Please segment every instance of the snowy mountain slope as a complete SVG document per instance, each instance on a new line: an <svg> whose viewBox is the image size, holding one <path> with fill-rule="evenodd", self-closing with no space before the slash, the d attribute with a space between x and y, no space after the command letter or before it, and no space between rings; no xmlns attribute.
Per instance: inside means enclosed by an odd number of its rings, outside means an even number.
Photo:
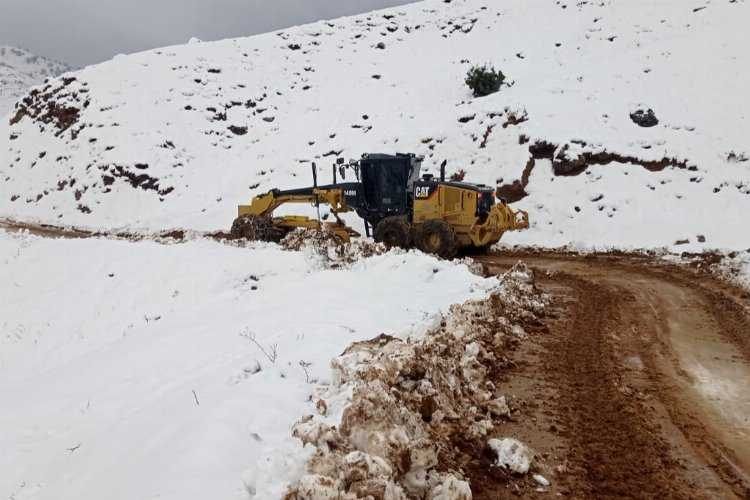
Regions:
<svg viewBox="0 0 750 500"><path fill-rule="evenodd" d="M66 64L35 55L25 50L7 46L0 46L0 116L4 116L11 112L17 100L24 96L32 86L42 83L45 79L55 77L72 69Z"/></svg>
<svg viewBox="0 0 750 500"><path fill-rule="evenodd" d="M280 251L274 244L240 249L205 240L176 245L104 240L52 240L0 232L0 281L8 286L0 286L0 393L4 398L0 415L0 497L17 499L144 498L182 499L249 498L241 477L267 452L288 465L271 478L281 497L286 481L300 474L306 455L289 429L299 416L315 410L308 400L314 384L330 379L329 362L351 343L386 333L399 336L416 335L435 322L435 315L455 302L482 297L498 281L472 275L465 265L433 259L417 252L387 254L366 259L343 271L321 268L314 253Z"/></svg>
<svg viewBox="0 0 750 500"><path fill-rule="evenodd" d="M309 185L311 160L326 168L336 156L355 157L364 152L414 152L425 155L433 172L444 159L450 171L467 170L469 179L499 186L523 198L516 205L531 211L532 229L504 237L507 243L600 247L747 248L750 242L743 215L750 206L749 100L742 97L750 82L745 21L750 13L747 2L703 1L691 6L680 0L593 3L544 0L495 2L430 0L415 4L248 38L167 48L116 59L34 90L2 135L6 157L0 165L0 216L82 226L150 230L178 227L202 229L226 228L234 217L236 204L272 187ZM474 99L462 80L471 64L490 62L507 74L510 85L488 97ZM653 109L660 124L647 129L636 125L628 115L637 109Z"/></svg>

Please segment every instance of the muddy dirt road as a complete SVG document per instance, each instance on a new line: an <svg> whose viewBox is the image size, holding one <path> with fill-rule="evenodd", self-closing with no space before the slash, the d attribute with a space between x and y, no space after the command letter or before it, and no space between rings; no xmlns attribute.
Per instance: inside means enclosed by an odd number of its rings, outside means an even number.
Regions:
<svg viewBox="0 0 750 500"><path fill-rule="evenodd" d="M532 334L515 354L515 367L504 375L501 385L511 396L518 416L505 428L536 450L552 479L552 491L580 498L750 498L750 297L746 292L689 269L652 263L647 258L520 253L480 258L489 274L499 272L522 260L536 270L537 284L553 296L555 307L544 334ZM475 498L497 498L497 491L476 492ZM521 496L535 496L528 488Z"/></svg>

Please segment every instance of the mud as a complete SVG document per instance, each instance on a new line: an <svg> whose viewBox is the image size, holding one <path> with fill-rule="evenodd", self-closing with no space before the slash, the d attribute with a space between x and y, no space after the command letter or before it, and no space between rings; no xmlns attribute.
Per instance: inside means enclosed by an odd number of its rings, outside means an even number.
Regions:
<svg viewBox="0 0 750 500"><path fill-rule="evenodd" d="M537 252L512 252L482 259L488 273L500 272L521 258L536 270L540 287L555 296L555 304L546 335L533 336L520 347L514 358L516 368L507 374L504 389L514 395L516 405L523 403L523 416L508 429L556 463L551 480L558 493L580 498L750 498L750 353L748 349L750 301L746 291L719 280L699 268L667 265L643 256L598 255L585 257Z"/></svg>
<svg viewBox="0 0 750 500"><path fill-rule="evenodd" d="M0 219L0 229L12 233L26 233L45 238L79 239L86 238L99 238L120 239L134 241L150 240L165 243L183 242L192 237L206 237L220 241L231 240L230 234L221 232L207 233L188 232L180 229L165 230L160 232L146 233L115 231L95 231L72 226L68 227L38 223L21 222L9 219Z"/></svg>
<svg viewBox="0 0 750 500"><path fill-rule="evenodd" d="M555 144L539 139L528 146L529 154L529 159L520 178L497 187L497 196L505 199L510 202L515 202L527 197L526 189L531 171L536 165L536 160L545 159L551 161L554 175L559 176L574 176L582 174L592 166L597 165L606 165L614 163L637 165L653 172L661 171L669 167L684 169L696 169L688 166L688 160L665 157L659 160L649 160L605 150L599 151L585 151L573 157L569 155L570 144ZM522 145L527 139L524 135L518 140ZM585 148L587 143L578 143Z"/></svg>

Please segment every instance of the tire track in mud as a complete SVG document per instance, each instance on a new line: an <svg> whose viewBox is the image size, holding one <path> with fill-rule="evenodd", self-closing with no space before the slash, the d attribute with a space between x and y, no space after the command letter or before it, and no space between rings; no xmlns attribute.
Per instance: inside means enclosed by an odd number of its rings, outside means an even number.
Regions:
<svg viewBox="0 0 750 500"><path fill-rule="evenodd" d="M558 492L580 498L750 498L750 408L748 338L750 334L750 301L747 292L685 267L666 265L645 257L564 255L538 252L523 252L480 258L491 273L522 260L537 270L537 282L556 299L557 318L548 320L549 335L532 337L517 353L520 369L506 378L517 402L530 402L512 429L552 462L561 464L552 478ZM532 379L534 383L517 383L518 378Z"/></svg>
<svg viewBox="0 0 750 500"><path fill-rule="evenodd" d="M670 453L668 444L660 437L658 427L645 416L648 412L640 400L629 396L625 384L620 375L622 371L619 360L608 338L613 326L621 320L614 304L622 297L605 287L568 276L559 279L576 292L566 336L553 336L550 350L557 353L545 366L558 375L561 392L567 392L569 396L558 410L567 426L572 462L579 468L576 472L583 480L580 493L594 497L608 497L685 498L689 496L687 489L674 478L677 463Z"/></svg>

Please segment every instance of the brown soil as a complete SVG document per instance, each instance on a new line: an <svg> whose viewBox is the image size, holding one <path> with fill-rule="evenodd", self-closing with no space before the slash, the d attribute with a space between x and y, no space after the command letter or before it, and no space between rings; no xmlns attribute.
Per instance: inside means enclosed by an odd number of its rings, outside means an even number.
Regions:
<svg viewBox="0 0 750 500"><path fill-rule="evenodd" d="M537 269L537 285L555 296L554 317L546 320L548 331L535 333L519 345L510 367L495 384L510 395L514 418L504 429L533 448L538 456L537 470L553 483L547 491L577 498L750 498L750 363L750 303L747 293L695 269L654 263L646 256L581 256L536 252L521 252L481 258L488 273L496 273L521 260ZM540 494L527 486L499 481L496 473L482 466L480 457L467 471L474 491L480 485L477 498L533 497Z"/></svg>
<svg viewBox="0 0 750 500"><path fill-rule="evenodd" d="M530 174L536 164L536 160L546 159L551 161L554 175L559 176L576 176L586 171L590 166L614 163L638 165L652 172L657 172L669 167L684 169L695 169L695 167L689 167L686 160L666 157L659 160L646 160L632 156L604 150L599 152L585 152L575 158L568 158L569 145L564 143L561 147L556 144L541 140L530 144L528 148L530 156L520 178L497 187L497 196L507 200L512 203L525 198L528 194L525 190L528 184ZM526 136L521 136L519 141L522 145L526 140ZM586 146L585 142L579 144Z"/></svg>
<svg viewBox="0 0 750 500"><path fill-rule="evenodd" d="M42 88L33 89L27 96L22 99L15 115L11 118L9 123L12 127L26 117L45 124L52 124L58 128L58 136L78 122L82 109L57 102L71 96L77 102L80 96L79 91L68 92L67 87L77 79L73 77L54 81L59 85L55 86L51 83ZM80 105L84 108L88 106L90 101L86 100Z"/></svg>
<svg viewBox="0 0 750 500"><path fill-rule="evenodd" d="M46 224L22 222L8 219L0 219L0 230L11 232L27 232L38 237L73 239L103 237L101 238L124 239L133 241L150 240L169 242L181 242L186 240L186 231L178 229L168 230L157 233L146 234L140 233L95 231L73 227L66 227ZM228 240L232 237L227 233L205 233L202 236L218 240Z"/></svg>

